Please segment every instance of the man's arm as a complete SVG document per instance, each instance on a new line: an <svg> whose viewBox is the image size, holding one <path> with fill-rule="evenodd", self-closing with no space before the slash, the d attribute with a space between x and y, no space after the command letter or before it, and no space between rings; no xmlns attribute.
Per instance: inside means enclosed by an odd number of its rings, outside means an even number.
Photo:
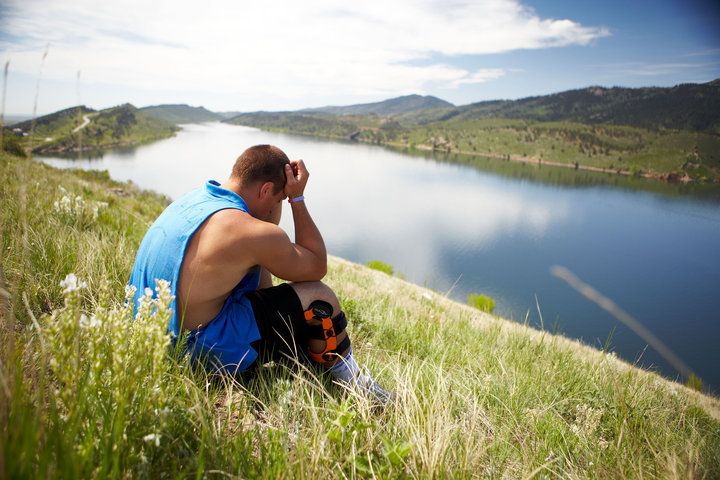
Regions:
<svg viewBox="0 0 720 480"><path fill-rule="evenodd" d="M311 217L304 201L291 203L295 229L295 242L293 243L282 229L268 222L257 222L251 232L248 247L252 248L254 258L264 267L278 277L292 281L316 281L322 279L327 271L327 255L323 239ZM285 193L290 199L302 196L309 176L302 160L297 160L286 166L286 181Z"/></svg>
<svg viewBox="0 0 720 480"><path fill-rule="evenodd" d="M244 252L249 255L253 262L262 266L277 277L290 281L319 281L325 276L327 269L327 258L323 243L319 251L315 251L300 244L291 242L286 232L279 227L267 222L255 220L250 228L246 229L243 241Z"/></svg>
<svg viewBox="0 0 720 480"><path fill-rule="evenodd" d="M264 267L261 267L261 271L259 284L258 288L260 289L272 287L273 285L272 279L272 275L268 269ZM281 219L282 211L282 204L280 203L273 209L267 221L275 225L279 225Z"/></svg>
<svg viewBox="0 0 720 480"><path fill-rule="evenodd" d="M313 253L321 264L327 266L327 255L324 241L317 227L311 217L304 200L291 203L291 207L293 215L295 235L295 244L301 246Z"/></svg>
<svg viewBox="0 0 720 480"><path fill-rule="evenodd" d="M318 262L322 265L322 276L325 275L327 267L327 254L326 249L322 235L310 216L306 203L302 200L297 202L291 202L291 207L293 215L295 234L295 244L299 245L313 253L317 258ZM285 193L289 199L297 198L303 195L305 187L309 178L309 173L304 164L303 160L296 160L285 166L287 180L285 188Z"/></svg>

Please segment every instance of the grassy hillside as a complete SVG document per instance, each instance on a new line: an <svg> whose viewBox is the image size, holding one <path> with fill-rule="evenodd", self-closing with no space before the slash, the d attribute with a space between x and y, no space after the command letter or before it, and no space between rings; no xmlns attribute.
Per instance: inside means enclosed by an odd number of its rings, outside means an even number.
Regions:
<svg viewBox="0 0 720 480"><path fill-rule="evenodd" d="M81 107L74 107L13 126L23 131L22 143L26 149L31 149L34 153L71 152L83 150L96 150L144 143L171 136L179 129L176 125L143 112L129 104L125 104L97 112Z"/></svg>
<svg viewBox="0 0 720 480"><path fill-rule="evenodd" d="M133 322L121 304L134 253L146 228L166 205L165 198L111 181L104 174L62 171L22 158L0 153L0 216L2 263L0 306L0 475L4 478L343 478L717 478L720 473L720 401L621 362L616 357L554 335L494 317L388 275L332 257L326 282L336 290L349 320L355 355L382 383L399 393L399 405L380 411L353 392L345 392L320 373L291 364L263 365L255 379L241 384L229 378L211 379L168 350L162 297L156 313L146 312Z"/></svg>
<svg viewBox="0 0 720 480"><path fill-rule="evenodd" d="M649 130L635 127L587 124L566 122L539 122L527 120L490 119L486 120L453 120L410 128L391 126L374 130L364 129L356 138L363 141L401 145L412 148L461 153L577 168L599 169L604 171L664 178L709 181L720 180L720 136L701 132Z"/></svg>

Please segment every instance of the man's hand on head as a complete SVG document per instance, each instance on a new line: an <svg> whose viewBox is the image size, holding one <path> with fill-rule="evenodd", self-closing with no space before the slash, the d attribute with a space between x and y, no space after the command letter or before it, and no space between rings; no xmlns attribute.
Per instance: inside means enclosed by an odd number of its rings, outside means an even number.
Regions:
<svg viewBox="0 0 720 480"><path fill-rule="evenodd" d="M304 160L294 160L285 166L286 179L287 179L284 192L287 197L291 199L302 196L309 177L309 173L303 161Z"/></svg>

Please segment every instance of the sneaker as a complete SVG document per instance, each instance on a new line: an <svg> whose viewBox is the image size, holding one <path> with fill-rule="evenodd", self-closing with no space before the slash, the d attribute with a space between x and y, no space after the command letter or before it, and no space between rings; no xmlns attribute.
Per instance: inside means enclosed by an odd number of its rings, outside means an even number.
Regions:
<svg viewBox="0 0 720 480"><path fill-rule="evenodd" d="M396 393L385 389L376 382L374 380L368 373L364 374L360 374L357 378L357 386L360 392L367 398L377 402L383 407L385 407L395 402L397 398Z"/></svg>

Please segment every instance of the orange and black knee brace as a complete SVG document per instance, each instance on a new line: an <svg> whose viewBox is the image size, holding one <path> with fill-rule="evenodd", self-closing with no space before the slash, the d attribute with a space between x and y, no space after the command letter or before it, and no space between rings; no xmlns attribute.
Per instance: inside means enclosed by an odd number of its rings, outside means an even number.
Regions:
<svg viewBox="0 0 720 480"><path fill-rule="evenodd" d="M309 339L325 340L325 349L321 352L313 352L308 349L309 354L313 361L320 363L325 363L330 362L338 358L345 351L350 347L350 340L347 334L343 341L339 342L337 338L346 328L347 322L345 315L341 310L334 318L332 317L333 309L329 303L321 300L314 300L304 313L306 322L309 322L314 319L319 320L322 325L307 325L307 335Z"/></svg>

